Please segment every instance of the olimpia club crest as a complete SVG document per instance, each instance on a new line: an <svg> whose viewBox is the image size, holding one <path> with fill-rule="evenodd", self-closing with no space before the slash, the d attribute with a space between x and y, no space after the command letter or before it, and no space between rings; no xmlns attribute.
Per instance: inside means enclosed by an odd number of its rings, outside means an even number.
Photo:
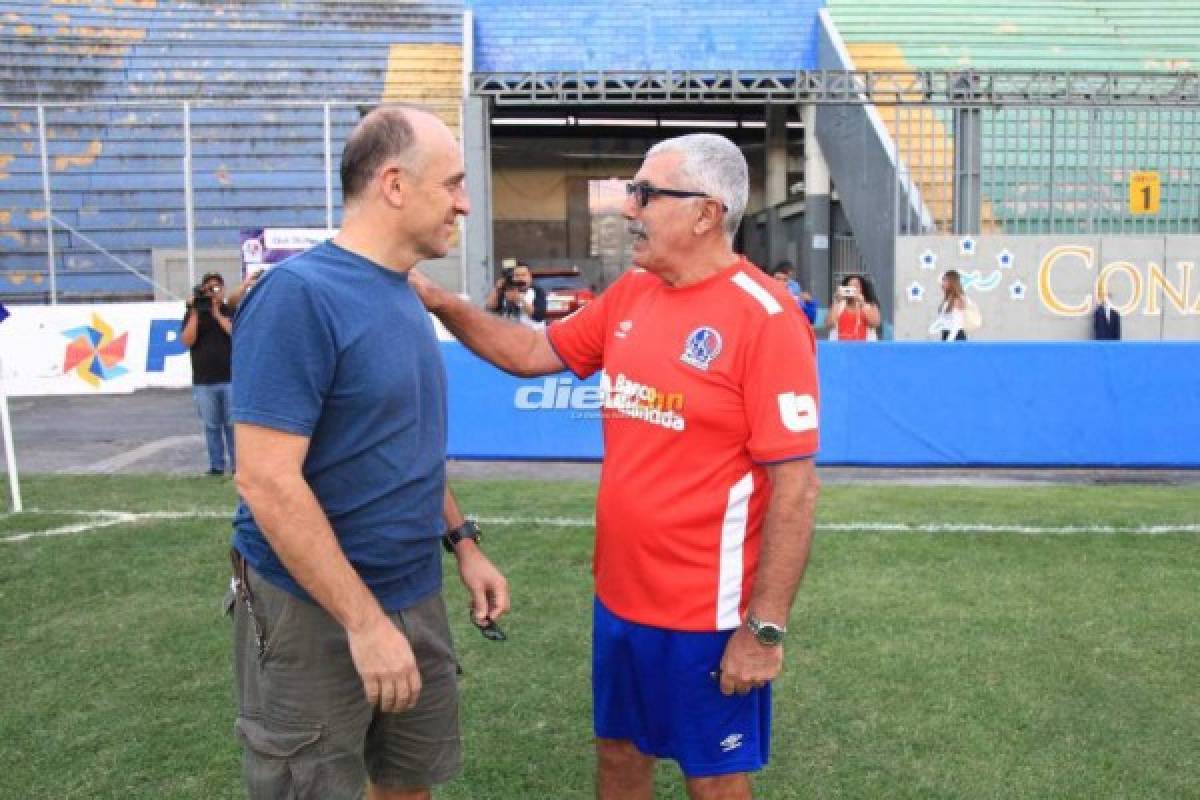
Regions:
<svg viewBox="0 0 1200 800"><path fill-rule="evenodd" d="M686 364L702 370L708 370L709 366L720 354L722 347L722 338L717 330L709 326L703 326L693 331L687 338L681 360Z"/></svg>

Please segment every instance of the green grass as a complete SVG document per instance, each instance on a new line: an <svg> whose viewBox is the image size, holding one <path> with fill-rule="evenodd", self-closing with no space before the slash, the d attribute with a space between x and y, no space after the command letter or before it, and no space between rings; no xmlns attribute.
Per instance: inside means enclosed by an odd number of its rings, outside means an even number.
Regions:
<svg viewBox="0 0 1200 800"><path fill-rule="evenodd" d="M821 533L792 618L785 673L776 685L773 763L755 783L761 798L1200 798L1200 536ZM0 798L241 798L228 663L228 623L218 607L227 579L228 524L218 519L141 520L83 533L0 544ZM589 647L591 530L545 527L491 527L487 548L512 582L515 606L506 624L508 643L488 643L468 626L462 588L450 577L448 599L465 676L463 684L467 769L439 798L513 800L591 798ZM1175 524L1200 522L1200 490L1156 487L931 488L856 486L825 489L819 521L964 522L1051 526ZM25 482L26 505L44 512L0 517L0 537L74 524L82 518L46 513L58 510L221 511L234 501L230 482L198 478L40 477ZM595 488L588 483L457 482L464 507L480 515L589 516ZM660 798L682 796L675 768L663 764L658 774Z"/></svg>

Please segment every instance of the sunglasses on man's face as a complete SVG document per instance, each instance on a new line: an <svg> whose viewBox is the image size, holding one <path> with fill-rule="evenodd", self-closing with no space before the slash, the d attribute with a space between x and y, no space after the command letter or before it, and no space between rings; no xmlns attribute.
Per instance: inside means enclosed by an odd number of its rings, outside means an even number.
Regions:
<svg viewBox="0 0 1200 800"><path fill-rule="evenodd" d="M681 198L710 198L711 196L702 192L657 187L644 180L627 184L626 189L627 194L635 197L640 208L645 208L654 196L663 196ZM723 211L729 211L725 203L719 201Z"/></svg>

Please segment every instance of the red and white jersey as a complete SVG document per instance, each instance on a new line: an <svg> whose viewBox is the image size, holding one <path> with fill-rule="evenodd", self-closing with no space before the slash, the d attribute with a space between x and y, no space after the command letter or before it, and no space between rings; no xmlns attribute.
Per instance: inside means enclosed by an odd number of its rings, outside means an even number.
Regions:
<svg viewBox="0 0 1200 800"><path fill-rule="evenodd" d="M736 628L745 613L758 565L762 526L770 490L765 464L813 456L818 449L818 386L813 329L785 288L743 258L700 283L676 289L641 269L627 272L595 301L547 330L552 345L567 366L582 378L602 368L605 454L597 504L597 536L594 568L597 596L612 612L629 621L675 630L710 631Z"/></svg>

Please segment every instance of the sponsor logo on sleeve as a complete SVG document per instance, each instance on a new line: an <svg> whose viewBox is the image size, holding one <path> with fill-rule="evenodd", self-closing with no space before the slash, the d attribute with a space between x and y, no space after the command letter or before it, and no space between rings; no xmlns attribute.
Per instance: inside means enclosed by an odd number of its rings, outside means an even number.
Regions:
<svg viewBox="0 0 1200 800"><path fill-rule="evenodd" d="M810 394L798 394L791 392L778 394L777 398L781 421L786 429L795 433L800 433L818 428L818 412L814 397Z"/></svg>

